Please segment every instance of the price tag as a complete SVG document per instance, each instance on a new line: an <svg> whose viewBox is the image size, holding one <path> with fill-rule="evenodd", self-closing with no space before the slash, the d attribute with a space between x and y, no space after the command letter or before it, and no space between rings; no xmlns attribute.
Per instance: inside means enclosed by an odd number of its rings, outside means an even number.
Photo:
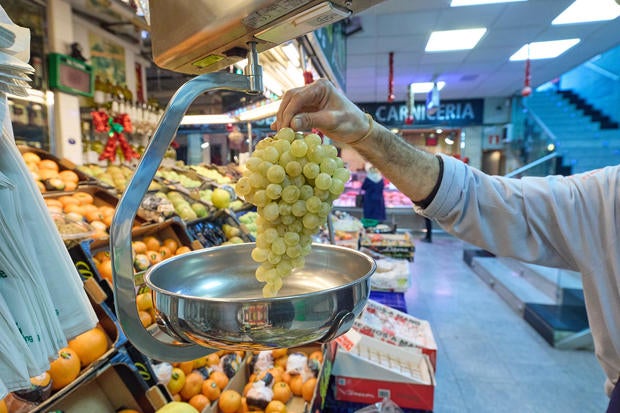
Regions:
<svg viewBox="0 0 620 413"><path fill-rule="evenodd" d="M340 348L348 352L349 352L360 342L361 338L361 334L356 331L352 329L346 333L335 339L335 340L340 346Z"/></svg>

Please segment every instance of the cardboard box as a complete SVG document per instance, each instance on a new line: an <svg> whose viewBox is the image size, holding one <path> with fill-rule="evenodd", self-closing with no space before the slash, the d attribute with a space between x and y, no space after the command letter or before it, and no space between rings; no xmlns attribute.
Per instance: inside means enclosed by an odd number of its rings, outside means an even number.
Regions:
<svg viewBox="0 0 620 413"><path fill-rule="evenodd" d="M155 413L155 408L150 402L142 383L134 371L124 364L108 364L101 369L93 372L89 377L58 400L46 406L44 411L85 412L113 412L123 408L134 409L144 413Z"/></svg>
<svg viewBox="0 0 620 413"><path fill-rule="evenodd" d="M369 299L366 307L361 315L354 322L353 328L357 331L365 335L378 339L387 343L403 347L412 347L421 349L423 353L428 355L431 361L433 368L436 369L436 361L437 345L432 332L429 321L418 319L412 316Z"/></svg>
<svg viewBox="0 0 620 413"><path fill-rule="evenodd" d="M419 349L398 347L363 335L359 335L359 340L350 351L345 351L342 346L338 348L332 373L335 385L334 396L337 400L358 403L370 404L379 402L385 398L389 398L400 407L433 411L435 381L433 368L427 355L422 354Z"/></svg>

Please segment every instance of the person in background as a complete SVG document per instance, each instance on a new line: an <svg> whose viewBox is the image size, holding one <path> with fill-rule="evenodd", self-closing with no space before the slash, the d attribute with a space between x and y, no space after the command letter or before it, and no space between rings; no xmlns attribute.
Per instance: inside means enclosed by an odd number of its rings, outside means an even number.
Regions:
<svg viewBox="0 0 620 413"><path fill-rule="evenodd" d="M372 219L382 222L386 220L386 215L385 202L383 193L384 187L384 182L383 177L377 168L366 162L366 176L360 189L364 191L363 200L363 218Z"/></svg>
<svg viewBox="0 0 620 413"><path fill-rule="evenodd" d="M410 197L418 214L431 218L446 231L468 242L495 254L550 267L562 268L581 272L586 308L596 354L607 377L605 389L611 398L607 412L620 412L620 342L620 236L620 165L569 176L526 177L519 179L490 176L450 156L434 155L414 147L377 123L343 95L328 80L320 79L305 87L288 90L284 95L272 129L288 127L298 130L318 129L333 140L349 145L375 166L403 193Z"/></svg>
<svg viewBox="0 0 620 413"><path fill-rule="evenodd" d="M425 223L426 232L425 236L422 240L423 242L432 243L432 220L427 217L424 217Z"/></svg>

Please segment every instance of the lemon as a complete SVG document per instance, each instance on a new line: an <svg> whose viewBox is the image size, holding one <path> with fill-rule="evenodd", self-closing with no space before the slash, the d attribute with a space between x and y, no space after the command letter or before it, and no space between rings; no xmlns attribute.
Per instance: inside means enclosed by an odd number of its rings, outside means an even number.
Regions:
<svg viewBox="0 0 620 413"><path fill-rule="evenodd" d="M211 197L211 201L216 208L222 209L227 208L230 204L230 193L226 190L219 188L214 189Z"/></svg>
<svg viewBox="0 0 620 413"><path fill-rule="evenodd" d="M158 413L199 413L198 410L189 404L184 402L178 402L174 401L167 404L155 412Z"/></svg>

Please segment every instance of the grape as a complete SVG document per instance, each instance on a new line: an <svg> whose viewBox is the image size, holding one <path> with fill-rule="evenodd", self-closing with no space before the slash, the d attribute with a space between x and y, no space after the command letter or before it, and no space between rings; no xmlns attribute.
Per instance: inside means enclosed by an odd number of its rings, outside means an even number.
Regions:
<svg viewBox="0 0 620 413"><path fill-rule="evenodd" d="M306 208L308 212L314 213L318 213L320 209L321 204L321 200L316 196L312 196L306 200Z"/></svg>
<svg viewBox="0 0 620 413"><path fill-rule="evenodd" d="M290 153L296 157L301 158L305 156L308 150L308 146L306 142L303 140L296 140L291 143Z"/></svg>
<svg viewBox="0 0 620 413"><path fill-rule="evenodd" d="M303 173L305 177L309 179L313 179L317 177L320 171L320 166L315 163L307 163L307 164L303 166Z"/></svg>
<svg viewBox="0 0 620 413"><path fill-rule="evenodd" d="M275 136L277 139L284 140L291 142L295 139L295 132L290 128L283 128L277 132Z"/></svg>
<svg viewBox="0 0 620 413"><path fill-rule="evenodd" d="M286 187L282 190L281 197L281 199L287 203L291 204L295 202L299 199L300 195L300 190L297 186L291 185Z"/></svg>
<svg viewBox="0 0 620 413"><path fill-rule="evenodd" d="M280 183L284 180L286 173L283 167L279 165L272 165L267 171L267 177L270 182L275 183Z"/></svg>
<svg viewBox="0 0 620 413"><path fill-rule="evenodd" d="M318 174L318 175L315 179L315 184L316 188L323 190L327 190L331 187L332 180L331 176L328 173L322 172Z"/></svg>
<svg viewBox="0 0 620 413"><path fill-rule="evenodd" d="M302 174L302 167L300 163L296 161L290 161L285 165L285 169L287 174L292 177L296 177Z"/></svg>
<svg viewBox="0 0 620 413"><path fill-rule="evenodd" d="M331 210L332 203L344 190L344 184L351 178L335 146L322 143L319 135L296 132L289 128L283 128L272 138L263 139L256 145L256 149L246 163L243 175L234 186L237 194L257 207L258 216L256 220L256 246L251 253L251 257L258 265L255 274L257 280L264 283L263 292L265 297L274 297L282 286L282 279L290 275L294 268L302 268L305 263L304 257L310 254L312 247L312 237L320 226L324 224Z"/></svg>

